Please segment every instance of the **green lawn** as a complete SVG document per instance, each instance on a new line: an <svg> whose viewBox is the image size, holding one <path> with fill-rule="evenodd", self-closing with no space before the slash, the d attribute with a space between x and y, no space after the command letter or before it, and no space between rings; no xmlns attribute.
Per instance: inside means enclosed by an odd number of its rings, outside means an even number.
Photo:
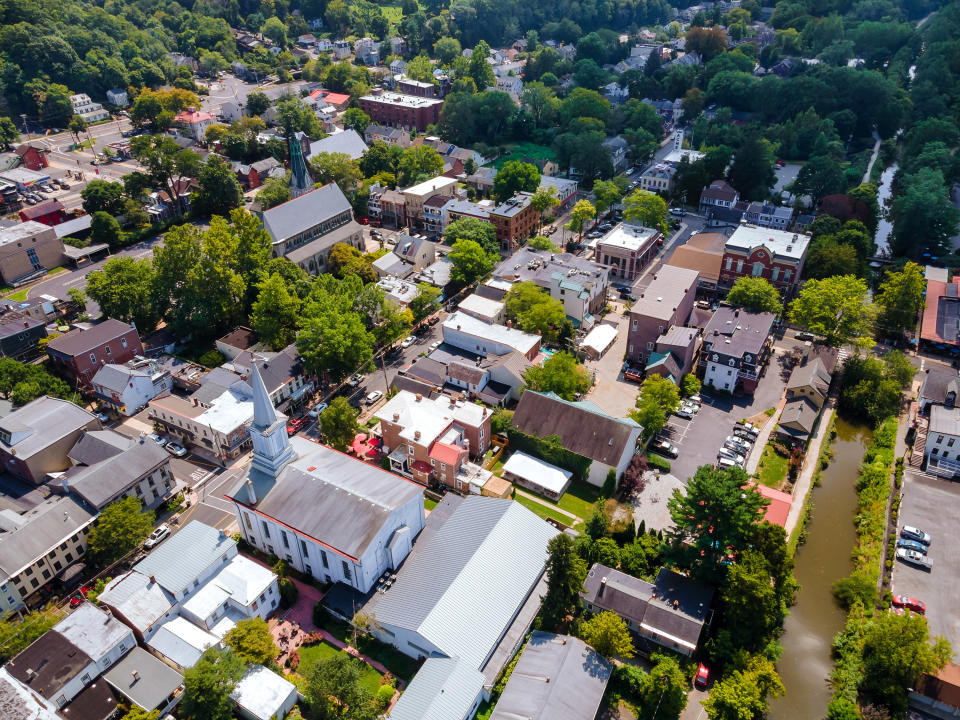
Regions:
<svg viewBox="0 0 960 720"><path fill-rule="evenodd" d="M513 498L522 505L526 507L543 519L551 518L560 522L566 525L570 525L573 521L570 517L560 512L556 511L533 500L524 496L518 494Z"/></svg>
<svg viewBox="0 0 960 720"><path fill-rule="evenodd" d="M68 269L62 266L59 266L48 270L47 275L51 276L67 270Z"/></svg>
<svg viewBox="0 0 960 720"><path fill-rule="evenodd" d="M357 649L366 656L380 663L395 676L409 682L419 669L420 663L400 652L391 646L382 643L373 638L367 637L359 637L357 643ZM350 631L347 625L326 615L322 627L341 642L351 643ZM301 651L301 662L304 660Z"/></svg>
<svg viewBox="0 0 960 720"><path fill-rule="evenodd" d="M600 496L600 488L585 482L573 481L566 492L557 503L560 508L572 513L586 520L592 515L594 505Z"/></svg>
<svg viewBox="0 0 960 720"><path fill-rule="evenodd" d="M10 300L14 302L21 302L27 300L28 289L24 289L6 297Z"/></svg>
<svg viewBox="0 0 960 720"><path fill-rule="evenodd" d="M781 489L788 472L789 464L789 460L777 454L774 450L772 446L768 444L764 449L758 467L759 479L762 484L775 489Z"/></svg>
<svg viewBox="0 0 960 720"><path fill-rule="evenodd" d="M506 162L511 160L532 161L555 160L555 154L551 148L547 146L530 143L521 143L512 147L509 152L496 160L493 166L499 170Z"/></svg>
<svg viewBox="0 0 960 720"><path fill-rule="evenodd" d="M332 657L338 654L344 653L324 641L311 646L301 647L299 651L301 663L297 673L305 677L309 675L310 668L320 660ZM372 667L362 662L363 670L360 683L375 695L381 683L381 675Z"/></svg>
<svg viewBox="0 0 960 720"><path fill-rule="evenodd" d="M438 503L437 501L427 497L424 497L424 505L426 510L431 510L435 508Z"/></svg>

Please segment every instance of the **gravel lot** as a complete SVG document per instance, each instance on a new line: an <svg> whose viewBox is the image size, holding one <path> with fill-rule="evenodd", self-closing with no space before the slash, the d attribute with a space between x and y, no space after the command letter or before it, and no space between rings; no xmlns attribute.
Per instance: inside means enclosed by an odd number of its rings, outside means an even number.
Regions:
<svg viewBox="0 0 960 720"><path fill-rule="evenodd" d="M929 476L907 469L904 474L903 498L900 509L900 526L911 525L919 528L932 536L932 543L928 555L934 562L930 572L899 561L895 563L892 580L892 593L913 596L927 604L926 615L932 635L944 635L955 649L960 647L960 613L956 600L960 593L960 555L955 550L956 508L960 507L960 484Z"/></svg>

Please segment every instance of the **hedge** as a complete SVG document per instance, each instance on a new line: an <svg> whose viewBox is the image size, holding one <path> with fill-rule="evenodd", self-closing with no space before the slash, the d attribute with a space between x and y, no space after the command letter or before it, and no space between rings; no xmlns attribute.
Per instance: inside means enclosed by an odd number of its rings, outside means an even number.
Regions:
<svg viewBox="0 0 960 720"><path fill-rule="evenodd" d="M561 439L555 435L540 438L524 433L511 426L507 431L510 445L515 450L520 450L573 473L574 480L586 480L592 460L564 448Z"/></svg>
<svg viewBox="0 0 960 720"><path fill-rule="evenodd" d="M655 454L647 453L646 455L648 467L660 470L663 472L670 472L671 468L671 463L663 457Z"/></svg>

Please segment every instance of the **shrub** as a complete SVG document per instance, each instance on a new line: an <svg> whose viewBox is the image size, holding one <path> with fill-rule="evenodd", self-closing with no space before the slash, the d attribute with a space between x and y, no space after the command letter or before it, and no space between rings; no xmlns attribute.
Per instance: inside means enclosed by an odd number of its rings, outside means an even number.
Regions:
<svg viewBox="0 0 960 720"><path fill-rule="evenodd" d="M617 478L616 471L614 468L610 468L608 472L601 490L601 495L608 498L613 496L616 488Z"/></svg>
<svg viewBox="0 0 960 720"><path fill-rule="evenodd" d="M283 559L279 559L272 567L272 571L277 575L282 578L286 577L288 573L288 563Z"/></svg>
<svg viewBox="0 0 960 720"><path fill-rule="evenodd" d="M376 700L381 709L382 710L387 708L395 693L395 691L393 687L389 685L381 685L377 692Z"/></svg>
<svg viewBox="0 0 960 720"><path fill-rule="evenodd" d="M320 601L314 604L312 612L312 618L314 626L320 627L325 624L326 616L325 610L324 610Z"/></svg>
<svg viewBox="0 0 960 720"><path fill-rule="evenodd" d="M296 603L299 596L299 592L295 583L290 579L286 577L281 577L278 582L278 586L280 597L281 607L288 608L292 606Z"/></svg>
<svg viewBox="0 0 960 720"><path fill-rule="evenodd" d="M210 368L214 368L218 367L224 363L226 359L218 350L211 350L206 352L198 358L199 363L204 366Z"/></svg>
<svg viewBox="0 0 960 720"><path fill-rule="evenodd" d="M660 470L664 472L669 472L671 469L671 465L669 461L659 455L653 454L647 454L646 457L648 466L652 468Z"/></svg>
<svg viewBox="0 0 960 720"><path fill-rule="evenodd" d="M876 581L867 574L855 570L851 575L835 582L832 588L833 594L845 608L850 608L857 600L866 607L871 607L876 600Z"/></svg>

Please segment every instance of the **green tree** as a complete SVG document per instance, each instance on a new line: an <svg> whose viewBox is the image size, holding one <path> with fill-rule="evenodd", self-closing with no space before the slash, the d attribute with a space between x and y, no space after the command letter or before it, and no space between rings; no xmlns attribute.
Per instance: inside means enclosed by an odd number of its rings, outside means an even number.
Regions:
<svg viewBox="0 0 960 720"><path fill-rule="evenodd" d="M323 184L336 183L345 194L351 193L362 179L362 175L355 161L346 153L333 153L321 152L309 158L310 168L316 181Z"/></svg>
<svg viewBox="0 0 960 720"><path fill-rule="evenodd" d="M104 315L121 321L134 323L141 333L149 333L155 328L161 316L155 303L155 273L152 263L146 259L142 260L127 256L117 256L108 260L100 270L91 272L87 277L86 294L97 303Z"/></svg>
<svg viewBox="0 0 960 720"><path fill-rule="evenodd" d="M478 91L482 91L487 88L495 85L495 79L492 66L486 61L490 54L490 47L485 41L481 40L474 48L467 67L466 73L474 82Z"/></svg>
<svg viewBox="0 0 960 720"><path fill-rule="evenodd" d="M435 149L428 145L421 145L405 149L397 162L397 182L403 186L409 186L421 181L439 176L443 171L443 159Z"/></svg>
<svg viewBox="0 0 960 720"><path fill-rule="evenodd" d="M278 17L274 16L267 19L260 31L263 35L271 40L277 45L282 48L286 47L288 43L287 34L287 29L284 23Z"/></svg>
<svg viewBox="0 0 960 720"><path fill-rule="evenodd" d="M133 549L147 537L153 529L154 515L152 511L144 511L141 506L141 501L135 497L125 497L106 506L100 514L97 522L90 532L88 538L89 550L100 564L105 566L120 558Z"/></svg>
<svg viewBox="0 0 960 720"><path fill-rule="evenodd" d="M566 316L562 303L549 295L531 281L515 283L504 299L506 314L527 332L539 332L547 339L554 339L572 334L572 326Z"/></svg>
<svg viewBox="0 0 960 720"><path fill-rule="evenodd" d="M736 563L728 567L720 592L724 610L724 627L721 632L726 633L735 645L753 651L761 651L769 639L781 627L787 609L770 580L770 570L766 559L753 549L744 552Z"/></svg>
<svg viewBox="0 0 960 720"><path fill-rule="evenodd" d="M706 465L699 467L684 489L676 489L668 501L668 508L675 527L669 533L669 552L680 567L690 570L694 576L713 582L723 576L723 563L729 555L736 556L748 547L755 525L763 520L763 509L769 502L753 487L749 485L746 473L740 468L720 469Z"/></svg>
<svg viewBox="0 0 960 720"><path fill-rule="evenodd" d="M263 211L285 202L289 201L291 198L290 186L288 177L272 177L267 179L262 187L261 191L257 194L256 199Z"/></svg>
<svg viewBox="0 0 960 720"><path fill-rule="evenodd" d="M533 164L515 160L505 162L494 178L493 195L498 202L503 202L512 197L518 192L535 192L540 184L540 170Z"/></svg>
<svg viewBox="0 0 960 720"><path fill-rule="evenodd" d="M346 243L339 242L332 247L328 256L328 262L330 271L335 277L342 278L349 274L357 275L364 284L377 281L377 274L369 259L355 247Z"/></svg>
<svg viewBox="0 0 960 720"><path fill-rule="evenodd" d="M374 338L364 323L364 319L350 307L345 307L341 301L324 293L318 298L315 293L306 304L301 323L301 329L297 336L298 349L309 373L329 372L335 379L341 379L369 361L373 354Z"/></svg>
<svg viewBox="0 0 960 720"><path fill-rule="evenodd" d="M686 705L688 681L675 656L657 653L652 653L650 659L654 664L649 673L645 678L640 716L641 720L655 720L659 717L664 719L671 718L678 718Z"/></svg>
<svg viewBox="0 0 960 720"><path fill-rule="evenodd" d="M131 141L131 151L134 157L147 171L152 181L164 189L173 200L176 215L182 214L184 209L179 190L182 182L198 176L200 168L200 159L198 154L190 150L180 148L171 136L165 135L140 135Z"/></svg>
<svg viewBox="0 0 960 720"><path fill-rule="evenodd" d="M425 55L420 55L413 58L408 62L405 74L412 79L421 82L435 84L435 79L433 75L433 65L429 58Z"/></svg>
<svg viewBox="0 0 960 720"><path fill-rule="evenodd" d="M119 247L123 238L123 234L118 221L106 212L100 211L94 213L91 222L91 240L95 243L106 243L110 248L115 249Z"/></svg>
<svg viewBox="0 0 960 720"><path fill-rule="evenodd" d="M454 62L454 60L461 56L462 49L460 43L457 39L450 37L442 37L435 42L433 47L435 56L439 61L441 65L447 66Z"/></svg>
<svg viewBox="0 0 960 720"><path fill-rule="evenodd" d="M530 203L538 213L538 234L542 226L543 216L548 208L556 207L560 204L555 187L549 186L538 187L532 195Z"/></svg>
<svg viewBox="0 0 960 720"><path fill-rule="evenodd" d="M701 381L694 374L688 373L682 377L680 387L681 393L685 398L699 393L701 388Z"/></svg>
<svg viewBox="0 0 960 720"><path fill-rule="evenodd" d="M220 155L211 154L207 159L200 170L198 177L198 189L193 207L196 212L205 215L211 215L216 214L226 216L230 210L238 207L242 201L242 191L235 174L228 163Z"/></svg>
<svg viewBox="0 0 960 720"><path fill-rule="evenodd" d="M855 248L849 245L838 244L833 236L820 238L812 243L808 255L804 268L804 274L806 278L823 279L829 277L854 273L861 277L864 273L864 264L858 255Z"/></svg>
<svg viewBox="0 0 960 720"><path fill-rule="evenodd" d="M567 614L579 607L580 595L587 572L586 564L576 551L573 538L561 533L552 538L548 544L548 556L546 566L546 574L548 582L548 588L543 600L542 608L548 626L553 626L562 621Z"/></svg>
<svg viewBox="0 0 960 720"><path fill-rule="evenodd" d="M415 322L419 322L436 310L439 306L441 290L427 283L418 283L418 295L409 303L409 308L413 314L413 318Z"/></svg>
<svg viewBox="0 0 960 720"><path fill-rule="evenodd" d="M68 124L68 128L75 138L76 143L79 145L82 141L81 135L87 131L87 123L80 115L73 115Z"/></svg>
<svg viewBox="0 0 960 720"><path fill-rule="evenodd" d="M499 256L500 244L496 237L496 230L493 224L476 218L464 217L452 221L447 226L445 233L446 241L452 245L462 240L470 240L476 242L491 256Z"/></svg>
<svg viewBox="0 0 960 720"><path fill-rule="evenodd" d="M620 569L627 573L636 577L650 577L655 574L662 564L662 543L655 534L642 533L631 543L624 545L621 551L621 564Z"/></svg>
<svg viewBox="0 0 960 720"><path fill-rule="evenodd" d="M184 672L184 691L180 706L180 712L186 720L231 720L235 706L230 696L245 670L245 663L232 651L209 648L195 665Z"/></svg>
<svg viewBox="0 0 960 720"><path fill-rule="evenodd" d="M250 116L261 116L271 106L271 102L267 95L262 91L256 90L247 95L246 107L247 111Z"/></svg>
<svg viewBox="0 0 960 720"><path fill-rule="evenodd" d="M296 328L300 317L301 301L297 295L291 293L284 278L278 274L269 274L259 285L259 293L257 299L253 304L250 318L251 326L257 333L260 339L274 350L280 350L294 341Z"/></svg>
<svg viewBox="0 0 960 720"><path fill-rule="evenodd" d="M552 392L565 399L572 401L589 389L592 383L587 370L574 356L562 350L549 358L540 366L531 366L524 375L525 384L529 389L541 392Z"/></svg>
<svg viewBox="0 0 960 720"><path fill-rule="evenodd" d="M824 196L842 192L846 187L846 181L843 171L837 162L827 156L818 156L810 159L801 169L794 183L794 192L801 194L809 194L818 205Z"/></svg>
<svg viewBox="0 0 960 720"><path fill-rule="evenodd" d="M727 303L757 312L770 312L778 315L783 308L779 292L771 283L764 278L758 277L741 277L736 280L727 297Z"/></svg>
<svg viewBox="0 0 960 720"><path fill-rule="evenodd" d="M870 301L866 282L852 275L845 275L816 280L810 280L805 283L798 296L791 305L789 313L790 320L823 337L826 344L837 347L844 344L851 343L868 348L872 343L871 333L877 313L876 306Z"/></svg>
<svg viewBox="0 0 960 720"><path fill-rule="evenodd" d="M774 155L768 141L758 137L754 137L745 141L735 154L729 174L730 183L738 190L744 199L753 200L762 200L766 198L771 187L775 184L776 178L774 168Z"/></svg>
<svg viewBox="0 0 960 720"><path fill-rule="evenodd" d="M0 116L0 149L5 149L20 140L20 135L13 121L8 116Z"/></svg>
<svg viewBox="0 0 960 720"><path fill-rule="evenodd" d="M904 190L895 197L891 209L894 223L892 243L894 254L917 257L924 247L929 245L939 252L949 252L951 235L955 232L960 212L953 207L942 171L936 168L922 167L915 174L905 175L900 183ZM917 238L924 238L918 243Z"/></svg>
<svg viewBox="0 0 960 720"><path fill-rule="evenodd" d="M709 696L702 704L710 720L759 720L767 714L769 696L777 697L784 694L784 687L771 661L764 657L756 655L748 658L742 668L736 669L714 685Z"/></svg>
<svg viewBox="0 0 960 720"><path fill-rule="evenodd" d="M561 249L556 245L547 237L542 235L532 237L528 242L527 247L532 250L545 251L555 253L561 252Z"/></svg>
<svg viewBox="0 0 960 720"><path fill-rule="evenodd" d="M232 650L241 661L246 664L257 664L269 666L277 654L277 649L267 624L262 618L254 617L239 621L226 635L223 640L226 647Z"/></svg>
<svg viewBox="0 0 960 720"><path fill-rule="evenodd" d="M881 358L858 355L848 358L844 364L840 400L840 406L845 412L863 417L875 422L896 414L899 408L902 390L910 385L915 372L907 357L898 351L890 351Z"/></svg>
<svg viewBox="0 0 960 720"><path fill-rule="evenodd" d="M653 193L643 190L636 190L624 198L623 202L624 208L624 218L629 222L651 228L657 229L666 234L669 229L667 222L668 212L666 203L662 197Z"/></svg>
<svg viewBox="0 0 960 720"><path fill-rule="evenodd" d="M290 97L278 102L276 106L278 125L283 129L285 137L298 132L303 132L312 139L316 139L322 136L322 127L313 109L298 97Z"/></svg>
<svg viewBox="0 0 960 720"><path fill-rule="evenodd" d="M309 669L306 675L306 686L304 691L311 716L317 720L373 720L378 714L376 698L362 682L363 662L344 653L336 653L331 656L322 658Z"/></svg>
<svg viewBox="0 0 960 720"><path fill-rule="evenodd" d="M458 240L453 246L447 257L452 264L451 277L454 282L461 285L467 285L485 276L493 269L495 258L476 242L471 240Z"/></svg>
<svg viewBox="0 0 960 720"><path fill-rule="evenodd" d="M869 697L889 708L892 714L900 716L906 711L908 691L914 687L922 674L927 673L933 674L942 669L953 656L949 642L941 636L930 639L926 618L909 612L903 615L882 612L876 614L867 626L863 640L863 657L864 673L861 688Z"/></svg>
<svg viewBox="0 0 960 720"><path fill-rule="evenodd" d="M62 619L58 610L51 605L23 614L15 620L10 613L1 617L0 628L0 662L5 663L17 655L50 629Z"/></svg>
<svg viewBox="0 0 960 720"><path fill-rule="evenodd" d="M124 187L122 183L94 179L90 181L81 192L82 203L84 211L92 215L100 210L114 216L121 214L124 208Z"/></svg>
<svg viewBox="0 0 960 720"><path fill-rule="evenodd" d="M122 720L158 720L159 716L159 710L147 711L137 706L131 706L131 709L123 716Z"/></svg>
<svg viewBox="0 0 960 720"><path fill-rule="evenodd" d="M878 325L887 332L894 334L915 328L919 312L925 305L926 282L921 266L913 262L908 262L900 272L887 271L885 280L880 286L876 296L876 302L880 310Z"/></svg>
<svg viewBox="0 0 960 720"><path fill-rule="evenodd" d="M587 223L596 216L596 210L594 205L586 200L578 200L571 212L568 228L572 231L579 234L580 241L582 241L582 235Z"/></svg>
<svg viewBox="0 0 960 720"><path fill-rule="evenodd" d="M344 129L352 129L362 136L365 132L371 122L371 118L362 110L358 108L349 108L343 113L342 120Z"/></svg>
<svg viewBox="0 0 960 720"><path fill-rule="evenodd" d="M338 396L333 399L328 407L320 415L319 422L321 431L329 444L333 447L340 450L346 450L353 441L359 429L357 422L358 414L345 397Z"/></svg>
<svg viewBox="0 0 960 720"><path fill-rule="evenodd" d="M633 658L635 650L630 632L624 620L614 612L604 611L581 623L579 630L580 637L602 655L609 658Z"/></svg>
<svg viewBox="0 0 960 720"><path fill-rule="evenodd" d="M598 181L593 185L594 202L598 216L604 215L609 209L623 198L623 193L619 186L613 181Z"/></svg>
<svg viewBox="0 0 960 720"><path fill-rule="evenodd" d="M643 427L643 434L645 438L652 438L663 429L671 413L680 406L680 393L674 382L662 376L654 374L649 376L643 381L637 403L637 409L630 412L630 417Z"/></svg>

